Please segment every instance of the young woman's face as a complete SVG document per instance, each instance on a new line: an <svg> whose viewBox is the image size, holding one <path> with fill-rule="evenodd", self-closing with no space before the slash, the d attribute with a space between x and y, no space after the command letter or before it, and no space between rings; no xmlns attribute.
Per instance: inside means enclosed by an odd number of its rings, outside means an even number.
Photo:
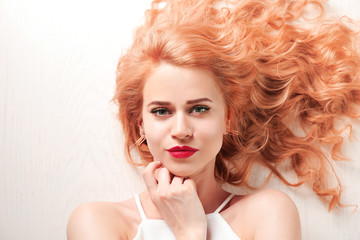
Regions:
<svg viewBox="0 0 360 240"><path fill-rule="evenodd" d="M157 67L146 81L143 92L143 101L141 129L144 131L149 149L155 160L162 162L165 167L174 175L188 177L198 174L207 169L213 171L216 156L221 148L224 134L226 130L226 113L224 99L215 81L210 73L198 69L178 67L170 64L162 63Z"/></svg>

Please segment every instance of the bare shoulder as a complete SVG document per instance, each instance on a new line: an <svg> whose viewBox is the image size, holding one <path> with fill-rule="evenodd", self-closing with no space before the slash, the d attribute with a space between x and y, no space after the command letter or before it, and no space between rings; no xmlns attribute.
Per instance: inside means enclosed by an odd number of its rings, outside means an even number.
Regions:
<svg viewBox="0 0 360 240"><path fill-rule="evenodd" d="M294 203L288 195L280 191L273 189L266 189L255 193L244 196L238 196L234 198L233 202L229 208L236 210L228 212L238 213L232 218L233 229L241 229L238 235L245 239L275 239L279 240L284 239L290 240L301 239L301 230L299 214L297 209Z"/></svg>
<svg viewBox="0 0 360 240"><path fill-rule="evenodd" d="M138 213L133 199L129 199L119 203L105 202L92 202L80 205L74 210L69 219L67 227L67 240L80 240L105 239L109 240L130 239L134 234L141 219Z"/></svg>

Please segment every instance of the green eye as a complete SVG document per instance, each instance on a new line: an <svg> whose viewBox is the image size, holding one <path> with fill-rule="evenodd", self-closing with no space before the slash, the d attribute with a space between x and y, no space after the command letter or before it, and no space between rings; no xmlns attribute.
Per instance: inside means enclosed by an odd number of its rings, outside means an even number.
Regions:
<svg viewBox="0 0 360 240"><path fill-rule="evenodd" d="M164 108L157 108L152 110L151 109L151 113L157 116L164 116L170 112L166 109Z"/></svg>
<svg viewBox="0 0 360 240"><path fill-rule="evenodd" d="M200 113L210 110L210 108L206 106L197 106L193 107L190 111L191 112Z"/></svg>

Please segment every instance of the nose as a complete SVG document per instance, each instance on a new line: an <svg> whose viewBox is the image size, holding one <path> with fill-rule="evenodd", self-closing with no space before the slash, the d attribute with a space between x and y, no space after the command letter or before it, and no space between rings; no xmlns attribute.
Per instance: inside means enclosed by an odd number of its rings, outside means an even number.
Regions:
<svg viewBox="0 0 360 240"><path fill-rule="evenodd" d="M171 131L171 137L175 139L181 140L185 140L191 138L193 133L189 121L186 116L186 114L182 113L178 112L174 118L174 120L173 125Z"/></svg>

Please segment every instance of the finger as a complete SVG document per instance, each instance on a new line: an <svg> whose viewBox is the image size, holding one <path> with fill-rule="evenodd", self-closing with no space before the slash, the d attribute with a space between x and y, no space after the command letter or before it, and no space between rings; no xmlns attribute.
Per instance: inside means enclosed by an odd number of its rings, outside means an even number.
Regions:
<svg viewBox="0 0 360 240"><path fill-rule="evenodd" d="M158 186L157 191L160 195L161 196L166 196L169 190L169 188L171 180L171 174L169 170L166 168L164 167L159 170L158 182Z"/></svg>
<svg viewBox="0 0 360 240"><path fill-rule="evenodd" d="M163 167L159 169L158 174L158 187L159 191L165 190L165 191L167 190L169 185L170 185L171 179L171 175L168 169L164 167Z"/></svg>
<svg viewBox="0 0 360 240"><path fill-rule="evenodd" d="M154 175L155 170L159 168L162 164L159 162L151 162L144 170L142 174L145 184L149 192L151 193L155 191L157 187L157 181Z"/></svg>
<svg viewBox="0 0 360 240"><path fill-rule="evenodd" d="M184 177L182 177L174 176L171 183L173 185L179 185L183 184L184 180Z"/></svg>
<svg viewBox="0 0 360 240"><path fill-rule="evenodd" d="M192 187L190 188L196 189L196 185L194 181L195 180L193 180L190 178L185 178L183 182L184 185L187 186Z"/></svg>
<svg viewBox="0 0 360 240"><path fill-rule="evenodd" d="M154 173L154 175L157 181L159 181L159 173L162 168L157 168ZM170 172L170 179L172 179L172 175Z"/></svg>

